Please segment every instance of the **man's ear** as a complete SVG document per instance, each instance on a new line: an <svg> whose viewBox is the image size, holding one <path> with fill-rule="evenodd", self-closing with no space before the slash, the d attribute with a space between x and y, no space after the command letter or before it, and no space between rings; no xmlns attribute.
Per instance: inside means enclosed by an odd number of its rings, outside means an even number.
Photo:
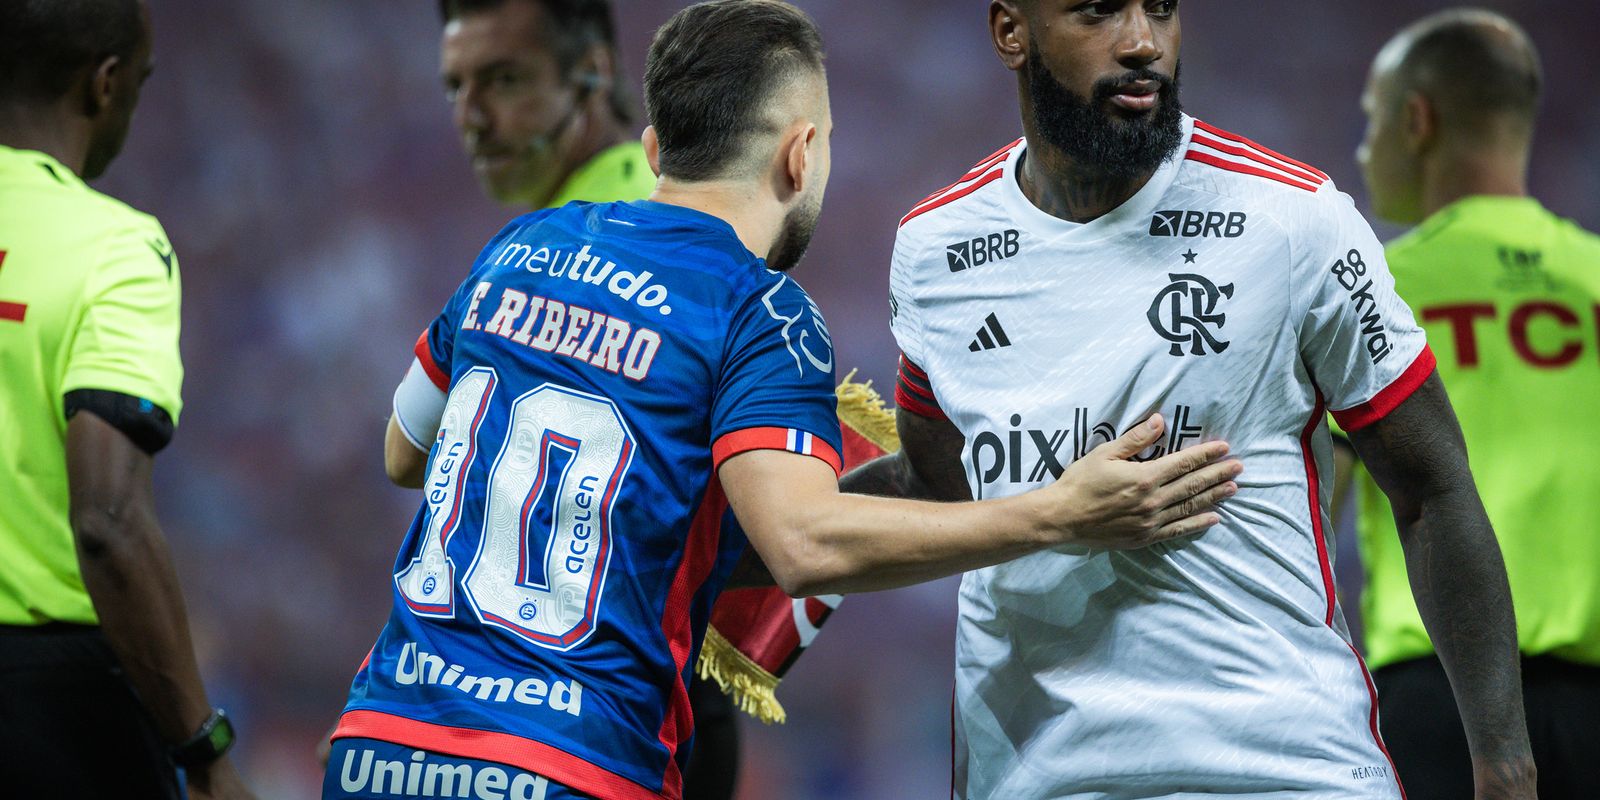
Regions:
<svg viewBox="0 0 1600 800"><path fill-rule="evenodd" d="M797 122L790 130L785 151L785 171L791 191L795 194L803 192L809 179L810 161L812 157L812 148L819 134L818 126L808 121Z"/></svg>
<svg viewBox="0 0 1600 800"><path fill-rule="evenodd" d="M661 173L659 162L659 140L653 125L646 127L641 135L641 143L645 151L648 163L652 170L659 179Z"/></svg>
<svg viewBox="0 0 1600 800"><path fill-rule="evenodd" d="M94 65L88 76L84 104L84 112L86 116L93 118L97 117L111 106L115 91L115 85L120 71L124 66L119 56L110 55Z"/></svg>
<svg viewBox="0 0 1600 800"><path fill-rule="evenodd" d="M991 0L989 8L989 21L992 43L1004 66L1013 71L1021 70L1028 55L1025 44L1028 38L1026 22L1014 0Z"/></svg>
<svg viewBox="0 0 1600 800"><path fill-rule="evenodd" d="M1402 110L1402 130L1408 153L1417 154L1430 149L1438 135L1438 118L1436 106L1429 98L1418 92L1410 92L1406 98Z"/></svg>

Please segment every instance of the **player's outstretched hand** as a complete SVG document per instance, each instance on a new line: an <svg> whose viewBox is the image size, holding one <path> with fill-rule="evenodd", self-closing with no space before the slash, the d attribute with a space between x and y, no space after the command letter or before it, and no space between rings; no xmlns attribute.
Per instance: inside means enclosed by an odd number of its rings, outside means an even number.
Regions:
<svg viewBox="0 0 1600 800"><path fill-rule="evenodd" d="M1218 441L1203 443L1151 461L1139 462L1130 459L1159 442L1165 429L1162 417L1156 413L1117 439L1101 445L1069 466L1053 487L1064 504L1065 543L1108 549L1133 549L1200 532L1221 521L1213 509L1238 490L1233 479L1244 469L1238 460L1226 459L1228 444Z"/></svg>
<svg viewBox="0 0 1600 800"><path fill-rule="evenodd" d="M192 800L256 800L256 797L245 784L233 766L230 759L225 756L212 763L204 770L190 771L187 776L188 797Z"/></svg>

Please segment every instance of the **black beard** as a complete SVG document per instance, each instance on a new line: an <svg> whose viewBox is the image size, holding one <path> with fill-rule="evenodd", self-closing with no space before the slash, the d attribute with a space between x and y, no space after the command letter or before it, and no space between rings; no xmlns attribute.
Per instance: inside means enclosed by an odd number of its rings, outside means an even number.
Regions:
<svg viewBox="0 0 1600 800"><path fill-rule="evenodd" d="M1182 144L1181 106L1178 95L1178 69L1170 79L1145 68L1095 82L1092 98L1086 99L1061 84L1043 63L1037 43L1030 41L1030 56L1026 62L1026 77L1033 110L1034 123L1041 137L1080 167L1111 178L1134 178L1151 173ZM1120 86L1139 79L1160 83L1156 108L1151 113L1130 119L1120 119L1102 110Z"/></svg>
<svg viewBox="0 0 1600 800"><path fill-rule="evenodd" d="M766 259L768 268L775 271L786 273L797 265L805 253L813 236L819 217L820 205L814 208L803 204L791 210L785 217L782 228Z"/></svg>

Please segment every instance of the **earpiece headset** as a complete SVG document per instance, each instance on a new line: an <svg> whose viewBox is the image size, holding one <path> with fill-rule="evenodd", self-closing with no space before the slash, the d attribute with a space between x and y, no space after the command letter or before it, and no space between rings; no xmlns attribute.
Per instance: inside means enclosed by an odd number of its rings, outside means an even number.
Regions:
<svg viewBox="0 0 1600 800"><path fill-rule="evenodd" d="M572 123L583 109L592 93L606 87L607 81L596 72L586 71L575 76L572 80L577 89L571 108L560 120L546 131L532 136L529 140L529 147L542 155L555 146L556 141Z"/></svg>

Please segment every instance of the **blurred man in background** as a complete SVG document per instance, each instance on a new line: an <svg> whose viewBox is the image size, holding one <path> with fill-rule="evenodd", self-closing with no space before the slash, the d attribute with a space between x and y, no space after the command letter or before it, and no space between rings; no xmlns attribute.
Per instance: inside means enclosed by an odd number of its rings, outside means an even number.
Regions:
<svg viewBox="0 0 1600 800"><path fill-rule="evenodd" d="M1427 17L1396 35L1376 58L1363 101L1369 124L1359 157L1378 216L1417 228L1386 248L1397 291L1426 327L1463 431L1484 505L1499 537L1514 597L1527 717L1542 798L1600 798L1600 545L1595 523L1600 517L1600 423L1592 413L1600 386L1600 239L1551 213L1528 195L1527 172L1542 78L1537 52L1526 34L1510 20L1486 11L1454 10ZM1393 511L1370 472L1358 469L1359 532L1367 576L1363 605L1367 652L1381 700L1383 736L1414 800L1470 797L1474 767L1446 673L1407 587L1407 575L1425 566L1398 546Z"/></svg>
<svg viewBox="0 0 1600 800"><path fill-rule="evenodd" d="M558 206L573 200L604 201L643 199L655 186L655 177L646 160L634 126L634 105L615 50L615 32L609 0L440 0L440 12L444 22L441 46L441 73L454 120L477 177L488 194L503 203L533 209Z"/></svg>
<svg viewBox="0 0 1600 800"><path fill-rule="evenodd" d="M225 753L233 743L232 723L207 698L192 647L183 598L153 506L151 457L169 442L180 411L182 367L178 348L180 281L173 249L158 221L88 187L120 150L151 62L149 9L135 0L16 1L0 4L0 399L0 785L8 797L169 799L183 796L176 767L183 767L191 798L249 798Z"/></svg>

